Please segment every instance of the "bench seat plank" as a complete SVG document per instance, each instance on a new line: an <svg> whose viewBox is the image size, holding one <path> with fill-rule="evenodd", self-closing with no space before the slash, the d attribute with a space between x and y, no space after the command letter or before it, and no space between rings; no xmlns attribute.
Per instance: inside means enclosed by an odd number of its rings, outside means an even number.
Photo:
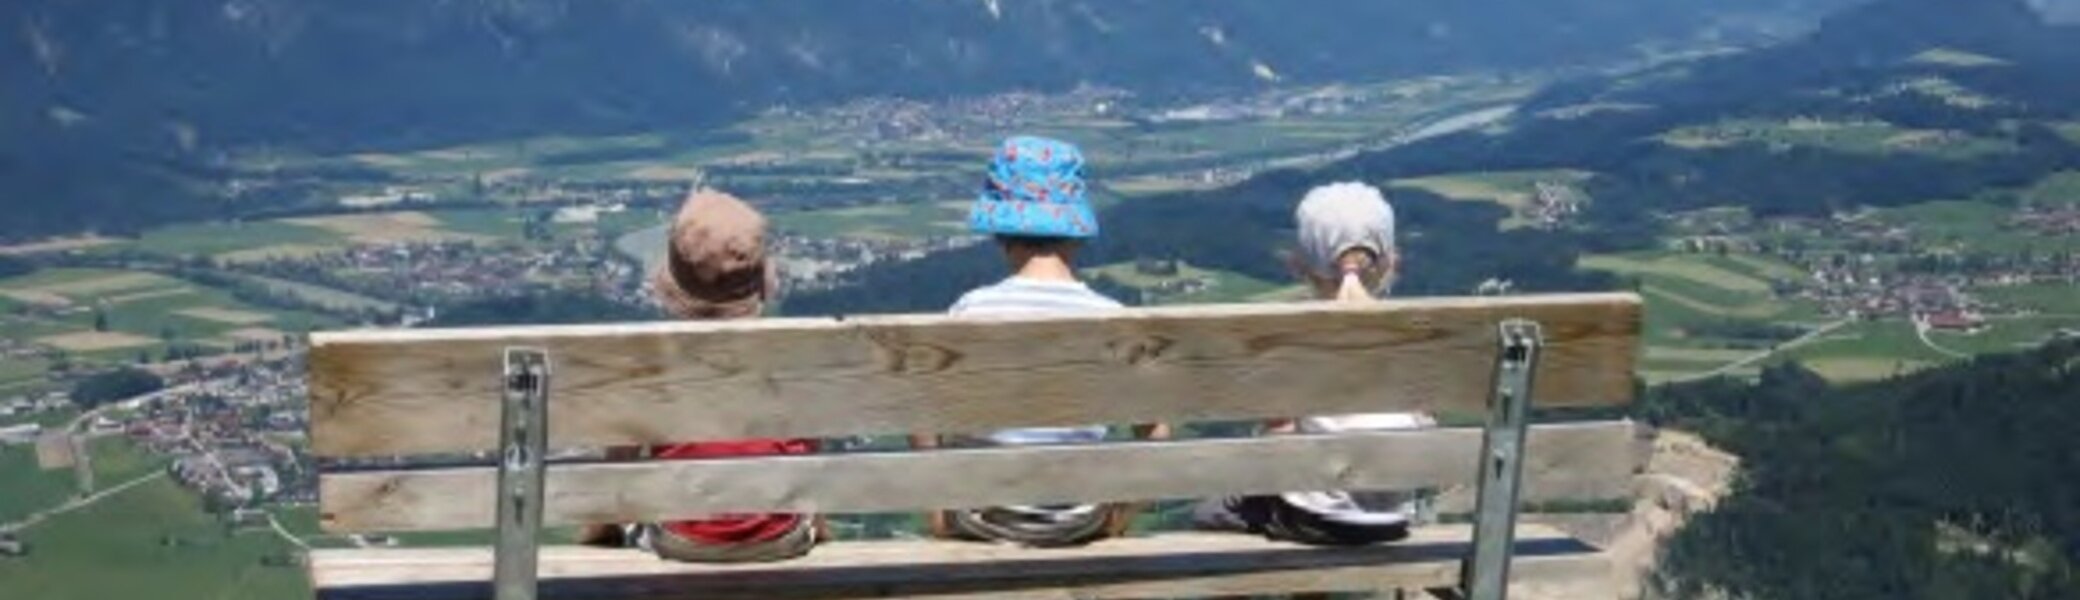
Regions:
<svg viewBox="0 0 2080 600"><path fill-rule="evenodd" d="M1455 488L1474 484L1482 431L1471 427L1412 431L1049 447L1030 447L552 466L547 471L545 521L550 524L636 522L712 514L774 511L885 512L1000 504L1191 498L1297 490ZM320 479L321 525L334 532L488 528L493 524L494 467L326 473ZM1629 496L1642 444L1636 424L1619 421L1535 426L1531 431L1525 467L1525 500L1602 500Z"/></svg>
<svg viewBox="0 0 2080 600"><path fill-rule="evenodd" d="M1490 391L1498 321L1523 317L1542 323L1547 343L1537 374L1535 399L1539 406L1605 406L1630 401L1641 301L1630 293L1396 300L1355 304L1329 303L1163 307L1066 316L915 316L335 332L313 334L310 356L313 453L324 458L477 452L496 446L502 352L513 345L544 348L553 362L549 435L552 447L571 448L749 437L833 437L862 434L978 432L1010 427L1205 421L1406 410L1483 412Z"/></svg>
<svg viewBox="0 0 2080 600"><path fill-rule="evenodd" d="M1409 540L1390 545L1359 548L1312 548L1235 534L1175 533L1107 541L1081 548L1039 549L990 544L912 540L833 543L793 561L739 565L705 565L663 561L641 551L574 547L544 547L540 560L542 599L611 598L618 600L661 600L668 598L870 598L920 596L940 598L1137 598L1443 587L1455 583L1471 537L1469 527L1448 525L1416 529ZM427 600L488 597L492 557L488 548L312 550L309 568L320 599L339 600ZM1607 576L1610 567L1599 552L1549 527L1527 524L1518 526L1518 556L1511 572L1520 579Z"/></svg>

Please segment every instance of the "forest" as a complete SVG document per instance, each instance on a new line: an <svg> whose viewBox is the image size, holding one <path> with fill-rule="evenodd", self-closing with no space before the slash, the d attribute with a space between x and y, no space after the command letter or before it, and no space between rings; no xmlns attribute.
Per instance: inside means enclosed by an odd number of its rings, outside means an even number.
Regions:
<svg viewBox="0 0 2080 600"><path fill-rule="evenodd" d="M1723 379L1658 388L1638 413L1652 423L1699 432L1711 442L1742 457L1742 473L1734 491L1716 509L1693 520L1668 546L1657 585L1668 598L1715 596L1784 599L1929 598L2080 598L2080 480L2080 437L2080 340L2065 340L2034 351L1999 355L1874 383L1836 388L1794 364L1771 367L1754 383Z"/></svg>

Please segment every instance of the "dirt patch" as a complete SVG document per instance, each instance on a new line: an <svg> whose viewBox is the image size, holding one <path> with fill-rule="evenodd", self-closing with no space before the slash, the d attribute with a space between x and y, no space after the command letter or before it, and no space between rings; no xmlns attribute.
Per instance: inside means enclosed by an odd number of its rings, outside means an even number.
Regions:
<svg viewBox="0 0 2080 600"><path fill-rule="evenodd" d="M354 160L368 166L389 169L399 169L411 166L415 163L411 159L395 155L377 154L360 154L350 157Z"/></svg>
<svg viewBox="0 0 2080 600"><path fill-rule="evenodd" d="M741 166L762 164L781 160L785 157L776 151L756 151L717 159L713 164L729 166Z"/></svg>
<svg viewBox="0 0 2080 600"><path fill-rule="evenodd" d="M475 153L467 150L457 149L446 149L442 150L434 150L421 152L416 155L424 159L444 161L457 161L470 160L475 158Z"/></svg>
<svg viewBox="0 0 2080 600"><path fill-rule="evenodd" d="M281 341L285 334L282 330L262 327L249 327L234 330L224 333L221 337L234 342L255 342L260 343Z"/></svg>
<svg viewBox="0 0 2080 600"><path fill-rule="evenodd" d="M1850 383L1879 380L1912 373L1935 365L1929 362L1896 358L1835 357L1806 358L1800 362L1807 368L1833 383Z"/></svg>
<svg viewBox="0 0 2080 600"><path fill-rule="evenodd" d="M281 244L224 253L215 256L218 260L231 263L247 263L281 259L296 259L307 258L339 250L339 247L301 244Z"/></svg>
<svg viewBox="0 0 2080 600"><path fill-rule="evenodd" d="M37 339L37 343L73 352L86 352L148 346L158 343L157 339L132 334L116 332L93 332L89 331L49 336Z"/></svg>
<svg viewBox="0 0 2080 600"><path fill-rule="evenodd" d="M113 305L118 305L142 300L165 297L191 294L196 291L192 289L184 287L178 288L159 289L155 290L105 297L104 302Z"/></svg>
<svg viewBox="0 0 2080 600"><path fill-rule="evenodd" d="M237 325L243 325L267 322L274 320L274 316L264 313L228 309L213 307L199 307L179 310L175 313L195 318Z"/></svg>
<svg viewBox="0 0 2080 600"><path fill-rule="evenodd" d="M5 296L25 303L49 307L70 307L72 303L68 298L40 290L29 289L27 290L0 290L0 296Z"/></svg>
<svg viewBox="0 0 2080 600"><path fill-rule="evenodd" d="M704 174L699 170L690 168L658 166L653 165L633 169L626 172L627 176L633 179L645 181L678 182L700 180Z"/></svg>
<svg viewBox="0 0 2080 600"><path fill-rule="evenodd" d="M96 236L84 236L82 237L61 238L29 243L0 246L0 255L20 255L77 250L113 244L119 241L115 239Z"/></svg>
<svg viewBox="0 0 2080 600"><path fill-rule="evenodd" d="M131 272L90 278L38 286L33 290L70 297L99 295L114 292L156 286L169 281L155 274Z"/></svg>
<svg viewBox="0 0 2080 600"><path fill-rule="evenodd" d="M1683 348L1656 346L1649 346L1644 357L1649 360L1660 360L1706 362L1731 362L1741 360L1753 355L1755 351L1730 349Z"/></svg>
<svg viewBox="0 0 2080 600"><path fill-rule="evenodd" d="M485 172L481 175L486 183L496 183L524 177L530 174L531 170L524 168L504 168Z"/></svg>
<svg viewBox="0 0 2080 600"><path fill-rule="evenodd" d="M329 230L344 236L355 242L373 244L485 239L481 236L459 233L440 229L442 222L435 217L418 211L343 215L290 219L285 222Z"/></svg>

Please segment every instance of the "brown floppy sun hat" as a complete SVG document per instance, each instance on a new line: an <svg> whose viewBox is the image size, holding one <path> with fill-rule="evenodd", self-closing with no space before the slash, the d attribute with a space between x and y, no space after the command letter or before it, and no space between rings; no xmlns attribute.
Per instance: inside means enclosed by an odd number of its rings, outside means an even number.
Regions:
<svg viewBox="0 0 2080 600"><path fill-rule="evenodd" d="M693 192L681 207L668 234L665 264L652 274L651 287L660 305L672 316L684 319L724 319L757 316L776 286L765 249L766 220L755 208L732 196L706 188Z"/></svg>

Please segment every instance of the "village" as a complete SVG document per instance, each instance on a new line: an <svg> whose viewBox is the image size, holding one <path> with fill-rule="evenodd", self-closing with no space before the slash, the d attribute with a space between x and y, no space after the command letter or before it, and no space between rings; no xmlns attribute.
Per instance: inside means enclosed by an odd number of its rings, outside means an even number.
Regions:
<svg viewBox="0 0 2080 600"><path fill-rule="evenodd" d="M1726 211L1704 211L1676 217L1673 224L1684 234L1673 237L1670 245L1678 251L1696 253L1759 253L1798 267L1807 277L1774 281L1775 294L1816 302L1827 314L1857 319L1906 318L1927 329L1974 333L1987 325L1990 315L2027 316L2039 310L1983 297L1981 291L2021 286L2080 283L2080 254L2064 243L2080 230L2080 209L2069 207L2023 207L1996 222L2000 231L1971 239L1931 235L1923 225L1890 218L1869 210L1839 213L1827 218L1782 217L1755 219Z"/></svg>

